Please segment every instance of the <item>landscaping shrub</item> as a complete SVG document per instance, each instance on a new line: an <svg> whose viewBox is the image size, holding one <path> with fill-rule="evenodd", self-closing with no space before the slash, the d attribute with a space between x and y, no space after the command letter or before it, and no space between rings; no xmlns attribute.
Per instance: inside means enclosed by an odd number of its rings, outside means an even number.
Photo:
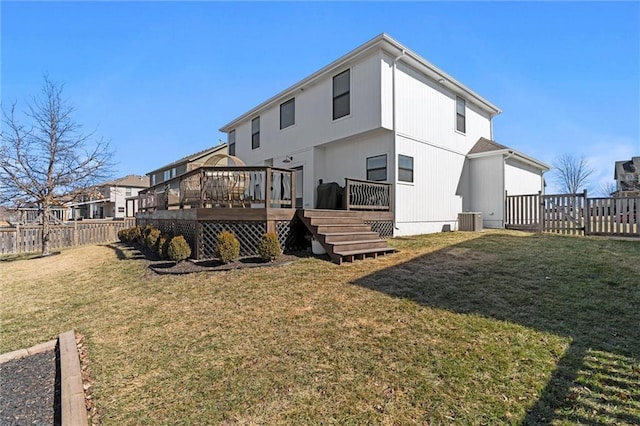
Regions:
<svg viewBox="0 0 640 426"><path fill-rule="evenodd" d="M172 238L168 244L167 249L167 255L169 259L176 262L180 262L188 258L191 254L191 249L186 241L182 235L179 235Z"/></svg>
<svg viewBox="0 0 640 426"><path fill-rule="evenodd" d="M129 242L132 243L139 243L140 239L141 239L142 231L140 226L134 226L136 227L129 228Z"/></svg>
<svg viewBox="0 0 640 426"><path fill-rule="evenodd" d="M282 250L277 236L274 232L264 233L258 244L257 248L257 252L259 256L263 259L270 261L274 261L278 256L282 254Z"/></svg>
<svg viewBox="0 0 640 426"><path fill-rule="evenodd" d="M145 246L151 250L156 251L156 245L161 235L161 231L157 229L153 228L147 233L147 234L145 238Z"/></svg>
<svg viewBox="0 0 640 426"><path fill-rule="evenodd" d="M217 237L216 254L220 260L224 263L228 263L236 260L239 256L240 248L240 244L238 240L235 235L231 232L227 231L222 231Z"/></svg>
<svg viewBox="0 0 640 426"><path fill-rule="evenodd" d="M126 228L119 231L118 230L117 236L120 242L124 243L128 243L130 240L130 228Z"/></svg>
<svg viewBox="0 0 640 426"><path fill-rule="evenodd" d="M161 234L157 241L156 248L156 250L158 254L161 259L166 259L168 258L167 249L168 251L168 246L172 238L172 236L167 234L162 233L164 234Z"/></svg>

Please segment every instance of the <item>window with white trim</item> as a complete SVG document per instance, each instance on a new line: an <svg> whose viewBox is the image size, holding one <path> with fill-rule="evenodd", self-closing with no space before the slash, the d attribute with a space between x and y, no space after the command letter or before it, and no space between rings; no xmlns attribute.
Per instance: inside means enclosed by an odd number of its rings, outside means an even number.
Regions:
<svg viewBox="0 0 640 426"><path fill-rule="evenodd" d="M398 155L398 180L402 182L414 182L414 164L413 157L402 155Z"/></svg>
<svg viewBox="0 0 640 426"><path fill-rule="evenodd" d="M235 156L236 150L236 133L235 128L234 130L230 131L228 135L228 151L229 155L234 156Z"/></svg>
<svg viewBox="0 0 640 426"><path fill-rule="evenodd" d="M366 160L366 179L373 181L385 181L387 178L387 155L386 154L382 155L369 157Z"/></svg>
<svg viewBox="0 0 640 426"><path fill-rule="evenodd" d="M456 130L463 133L466 133L466 101L460 97L456 97Z"/></svg>
<svg viewBox="0 0 640 426"><path fill-rule="evenodd" d="M350 70L348 69L333 77L333 119L335 120L350 114Z"/></svg>
<svg viewBox="0 0 640 426"><path fill-rule="evenodd" d="M295 97L285 102L280 105L280 129L284 129L291 126L295 124Z"/></svg>
<svg viewBox="0 0 640 426"><path fill-rule="evenodd" d="M252 149L256 149L260 147L260 117L257 117L252 120L251 124L252 132Z"/></svg>

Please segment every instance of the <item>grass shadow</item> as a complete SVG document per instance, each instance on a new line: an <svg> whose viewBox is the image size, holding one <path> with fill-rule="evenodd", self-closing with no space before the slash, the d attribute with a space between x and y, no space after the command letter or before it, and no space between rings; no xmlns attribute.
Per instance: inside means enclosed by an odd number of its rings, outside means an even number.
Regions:
<svg viewBox="0 0 640 426"><path fill-rule="evenodd" d="M637 260L640 256L640 245L636 242L598 240L570 237L487 234L481 237L421 255L409 261L358 279L354 284L399 298L411 300L424 306L443 309L462 314L476 314L495 319L519 324L532 329L571 338L571 345L558 362L552 376L536 402L531 406L523 420L523 424L550 424L553 420L591 424L616 423L640 424L640 308L640 271Z"/></svg>

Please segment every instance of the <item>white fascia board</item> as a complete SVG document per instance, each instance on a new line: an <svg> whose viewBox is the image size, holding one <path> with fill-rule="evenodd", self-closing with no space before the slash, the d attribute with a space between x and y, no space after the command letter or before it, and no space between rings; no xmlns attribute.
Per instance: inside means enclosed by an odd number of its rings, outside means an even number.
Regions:
<svg viewBox="0 0 640 426"><path fill-rule="evenodd" d="M437 82L443 78L449 89L489 112L492 117L502 112L502 110L487 100L483 98L434 65L401 44L383 32L374 38L353 50L306 78L274 96L221 127L219 131L226 133L232 130L241 122L259 114L264 110L272 106L283 102L293 96L300 90L340 68L362 56L379 49L387 52L417 69Z"/></svg>
<svg viewBox="0 0 640 426"><path fill-rule="evenodd" d="M520 152L514 150L506 149L498 150L477 153L467 155L467 158L471 159L495 156L501 156L505 159L512 157L517 160L535 167L539 169L544 173L550 170L552 167L536 159Z"/></svg>

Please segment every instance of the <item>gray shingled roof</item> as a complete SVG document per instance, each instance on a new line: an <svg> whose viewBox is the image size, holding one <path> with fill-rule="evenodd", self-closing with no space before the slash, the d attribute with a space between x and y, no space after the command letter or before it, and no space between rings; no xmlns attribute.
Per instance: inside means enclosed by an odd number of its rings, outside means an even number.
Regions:
<svg viewBox="0 0 640 426"><path fill-rule="evenodd" d="M149 185L149 176L127 175L127 176L109 181L105 182L98 186L109 186L136 187L147 188Z"/></svg>
<svg viewBox="0 0 640 426"><path fill-rule="evenodd" d="M467 154L474 154L493 151L511 149L494 141L481 137L471 149Z"/></svg>
<svg viewBox="0 0 640 426"><path fill-rule="evenodd" d="M224 143L200 151L190 155L181 158L173 162L148 172L148 175L152 174L158 171L178 166L179 165L190 162L204 156L217 151L225 147L228 144Z"/></svg>

